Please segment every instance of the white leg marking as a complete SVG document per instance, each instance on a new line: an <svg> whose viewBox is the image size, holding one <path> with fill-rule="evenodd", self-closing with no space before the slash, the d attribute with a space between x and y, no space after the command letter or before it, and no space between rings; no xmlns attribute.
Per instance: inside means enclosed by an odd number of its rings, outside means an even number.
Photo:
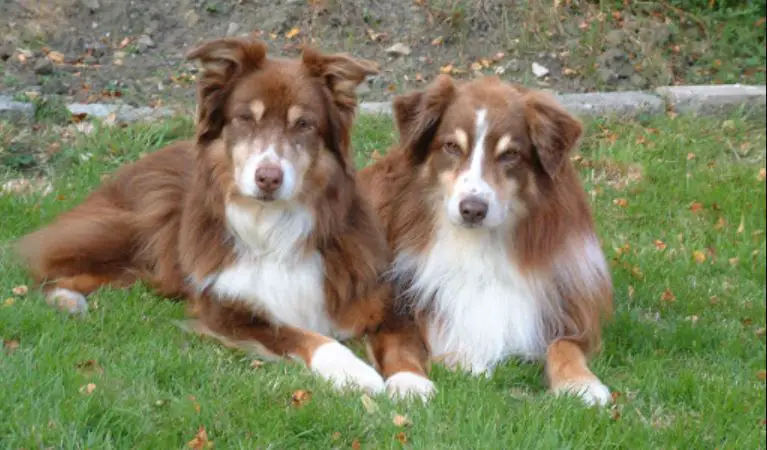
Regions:
<svg viewBox="0 0 767 450"><path fill-rule="evenodd" d="M557 395L575 395L582 399L588 406L598 405L603 406L610 404L612 401L612 397L608 388L597 379L593 379L589 379L572 381L557 387L553 392Z"/></svg>
<svg viewBox="0 0 767 450"><path fill-rule="evenodd" d="M322 345L313 353L310 364L310 369L333 384L338 389L351 387L361 388L372 394L377 394L385 390L384 381L377 371L354 355L352 351L338 342L334 341Z"/></svg>
<svg viewBox="0 0 767 450"><path fill-rule="evenodd" d="M405 400L409 398L414 398L419 399L425 403L436 393L436 388L432 381L420 375L410 372L403 371L396 373L388 378L385 383L387 391L390 397L395 400Z"/></svg>
<svg viewBox="0 0 767 450"><path fill-rule="evenodd" d="M68 289L60 288L55 288L46 295L46 302L50 305L62 311L72 314L85 314L88 310L88 305L85 296L77 292Z"/></svg>

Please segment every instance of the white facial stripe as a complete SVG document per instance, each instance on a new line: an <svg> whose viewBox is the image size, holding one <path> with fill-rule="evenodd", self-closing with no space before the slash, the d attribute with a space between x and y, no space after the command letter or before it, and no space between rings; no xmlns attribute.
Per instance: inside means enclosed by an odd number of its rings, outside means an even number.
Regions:
<svg viewBox="0 0 767 450"><path fill-rule="evenodd" d="M265 111L265 105L262 101L258 100L253 100L250 104L250 109L256 122L260 121Z"/></svg>
<svg viewBox="0 0 767 450"><path fill-rule="evenodd" d="M486 119L487 109L481 109L477 111L475 129L475 138L469 168L461 175L459 183L459 195L465 196L472 195L476 195L488 199L492 194L492 190L482 177L485 155L485 145L488 129L488 124Z"/></svg>
<svg viewBox="0 0 767 450"><path fill-rule="evenodd" d="M513 137L509 134L504 134L499 140L496 146L495 153L496 156L507 150L510 146Z"/></svg>
<svg viewBox="0 0 767 450"><path fill-rule="evenodd" d="M294 192L297 181L296 171L291 162L277 153L277 146L273 143L269 144L264 151L260 151L261 141L257 140L238 144L232 149L235 162L235 181L241 194L249 196L255 196L260 192L256 182L256 172L264 163L278 164L283 172L283 179L282 184L275 194L278 199L290 197Z"/></svg>
<svg viewBox="0 0 767 450"><path fill-rule="evenodd" d="M468 151L469 142L467 133L463 129L457 128L454 133L457 143L465 153Z"/></svg>
<svg viewBox="0 0 767 450"><path fill-rule="evenodd" d="M288 124L293 125L300 117L303 112L302 108L299 106L294 105L289 108L287 114L287 120Z"/></svg>

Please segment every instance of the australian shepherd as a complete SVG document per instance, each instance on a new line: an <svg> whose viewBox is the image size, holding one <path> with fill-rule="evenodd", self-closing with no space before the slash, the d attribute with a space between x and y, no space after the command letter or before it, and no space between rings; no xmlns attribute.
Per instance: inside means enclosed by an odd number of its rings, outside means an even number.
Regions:
<svg viewBox="0 0 767 450"><path fill-rule="evenodd" d="M463 83L441 75L428 88L395 98L394 111L400 144L359 174L358 182L373 204L384 227L394 259L390 272L401 324L409 319L416 325L424 346L411 339L399 339L399 354L410 354L407 368L394 363L382 368L384 374L402 371L410 377L399 388L428 398L434 387L426 382L428 358L477 374L487 374L508 357L544 360L551 390L556 393L574 393L590 404L606 404L612 399L608 389L587 366L587 357L601 346L601 322L612 310L612 281L595 231L588 200L568 157L582 135L582 125L549 95L487 77ZM387 338L392 343L402 335L392 331Z"/></svg>
<svg viewBox="0 0 767 450"><path fill-rule="evenodd" d="M385 390L384 379L370 366L338 341L377 329L386 316L387 288L379 279L389 264L389 252L378 218L357 192L350 135L357 104L355 89L366 77L378 71L373 63L342 54L324 54L307 47L299 59L270 58L262 41L228 38L209 41L190 51L189 59L201 61L195 139L170 145L120 169L82 203L47 226L24 237L18 248L34 279L41 284L48 302L69 312L86 312L86 296L103 285L125 286L142 280L164 296L189 299L195 318L191 322L195 331L216 337L228 345L248 348L276 357L287 356L302 360L310 369L337 387L350 386L377 392Z"/></svg>

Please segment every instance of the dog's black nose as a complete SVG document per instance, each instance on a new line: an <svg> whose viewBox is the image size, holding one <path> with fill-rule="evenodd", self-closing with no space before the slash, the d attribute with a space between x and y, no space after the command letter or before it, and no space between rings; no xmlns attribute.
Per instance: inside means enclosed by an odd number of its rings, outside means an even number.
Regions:
<svg viewBox="0 0 767 450"><path fill-rule="evenodd" d="M465 222L472 224L478 224L482 222L487 215L488 209L488 203L480 198L475 196L470 196L460 201L459 205L460 213Z"/></svg>

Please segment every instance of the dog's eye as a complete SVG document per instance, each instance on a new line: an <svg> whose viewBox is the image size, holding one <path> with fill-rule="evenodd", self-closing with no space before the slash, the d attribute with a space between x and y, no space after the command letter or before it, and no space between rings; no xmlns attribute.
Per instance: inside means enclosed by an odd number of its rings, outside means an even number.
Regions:
<svg viewBox="0 0 767 450"><path fill-rule="evenodd" d="M497 156L497 161L504 164L512 164L518 162L520 156L518 152L514 150L508 150Z"/></svg>
<svg viewBox="0 0 767 450"><path fill-rule="evenodd" d="M301 118L300 118L298 119L297 119L294 125L295 129L302 132L309 131L313 130L314 126L313 125L309 120Z"/></svg>
<svg viewBox="0 0 767 450"><path fill-rule="evenodd" d="M249 112L239 112L235 117L235 119L241 122L246 123L253 122L254 118L253 114Z"/></svg>
<svg viewBox="0 0 767 450"><path fill-rule="evenodd" d="M463 154L463 152L461 148L457 143L450 141L443 143L443 151L448 154L452 156L459 156Z"/></svg>

